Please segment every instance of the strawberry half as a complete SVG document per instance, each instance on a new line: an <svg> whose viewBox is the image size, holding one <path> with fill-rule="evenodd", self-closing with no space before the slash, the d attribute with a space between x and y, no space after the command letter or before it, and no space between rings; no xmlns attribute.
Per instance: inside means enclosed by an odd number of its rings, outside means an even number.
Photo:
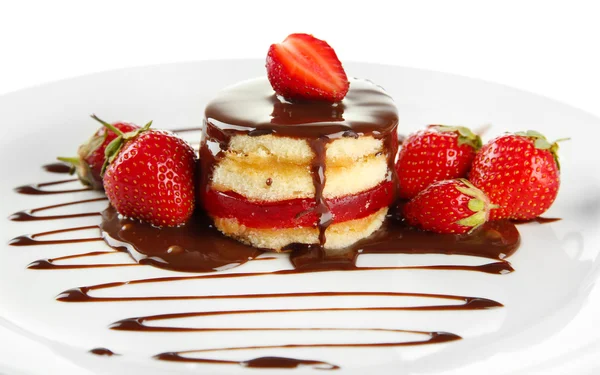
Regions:
<svg viewBox="0 0 600 375"><path fill-rule="evenodd" d="M105 162L105 149L118 135L108 129L104 124L108 124L94 115L90 116L103 125L96 132L87 142L80 145L77 152L78 157L57 157L58 160L71 164L71 174L76 173L80 181L96 190L103 190L103 184L101 174L102 168ZM127 133L139 129L139 126L131 123L121 122L109 124L122 133Z"/></svg>
<svg viewBox="0 0 600 375"><path fill-rule="evenodd" d="M349 89L349 81L340 61L334 51L327 42L316 38L311 35L298 33L289 35L282 43L270 45L266 61L266 67L269 80L275 92L288 100L318 100L332 102L342 101Z"/></svg>
<svg viewBox="0 0 600 375"><path fill-rule="evenodd" d="M496 206L492 205L485 194L465 179L456 179L436 182L419 193L404 206L403 211L405 218L409 224L431 232L450 234L463 234L473 231L487 221L490 213Z"/></svg>

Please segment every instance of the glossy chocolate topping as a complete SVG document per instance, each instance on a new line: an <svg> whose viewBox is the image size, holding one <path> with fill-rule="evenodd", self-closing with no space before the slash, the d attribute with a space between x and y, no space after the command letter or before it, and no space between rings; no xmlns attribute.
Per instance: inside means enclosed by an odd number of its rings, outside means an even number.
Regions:
<svg viewBox="0 0 600 375"><path fill-rule="evenodd" d="M316 139L320 137L337 138L344 136L353 136L367 134L379 135L395 133L398 123L398 113L393 100L382 88L367 80L351 79L347 96L340 103L315 102L311 101L290 103L276 95L266 77L241 82L222 91L206 106L205 114L207 125L219 128L222 132L229 135L250 133L249 135L275 134L281 136L309 139Z"/></svg>

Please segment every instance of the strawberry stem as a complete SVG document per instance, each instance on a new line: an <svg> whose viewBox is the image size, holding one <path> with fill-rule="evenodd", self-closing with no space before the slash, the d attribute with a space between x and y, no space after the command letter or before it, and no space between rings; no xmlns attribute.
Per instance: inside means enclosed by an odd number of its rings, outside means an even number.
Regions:
<svg viewBox="0 0 600 375"><path fill-rule="evenodd" d="M57 157L57 160L75 165L79 164L80 160L78 157Z"/></svg>
<svg viewBox="0 0 600 375"><path fill-rule="evenodd" d="M118 135L118 136L122 136L123 134L122 132L111 124L108 123L104 121L99 118L94 114L92 114L91 117L95 120L102 124L102 125L110 130L114 133Z"/></svg>

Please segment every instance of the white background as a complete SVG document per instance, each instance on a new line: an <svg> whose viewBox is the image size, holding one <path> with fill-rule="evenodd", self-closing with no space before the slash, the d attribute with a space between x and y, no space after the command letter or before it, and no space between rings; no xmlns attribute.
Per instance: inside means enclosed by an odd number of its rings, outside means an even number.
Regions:
<svg viewBox="0 0 600 375"><path fill-rule="evenodd" d="M95 72L139 65L221 58L265 57L269 44L283 40L290 32L308 32L328 41L336 50L342 60L370 61L449 72L506 84L554 98L600 116L600 6L597 1L483 1L395 1L391 0L341 1L310 0L288 1L143 1L63 1L0 1L0 94L48 82Z"/></svg>

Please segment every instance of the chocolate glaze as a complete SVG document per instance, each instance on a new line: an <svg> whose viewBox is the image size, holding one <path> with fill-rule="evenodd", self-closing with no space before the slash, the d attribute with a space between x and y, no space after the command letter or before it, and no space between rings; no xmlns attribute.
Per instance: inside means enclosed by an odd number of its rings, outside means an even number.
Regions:
<svg viewBox="0 0 600 375"><path fill-rule="evenodd" d="M34 215L37 212L48 210L50 209L63 207L100 201L105 201L108 199L105 197L96 198L65 203L48 206L27 210L20 211L13 214L9 216L9 220L16 221L34 221L47 220L71 218L75 218L91 216L99 216L102 214L99 212L91 212L75 214L51 215L42 216Z"/></svg>
<svg viewBox="0 0 600 375"><path fill-rule="evenodd" d="M398 121L398 114L392 98L378 86L366 80L351 79L348 93L344 100L338 103L314 102L300 102L290 103L276 96L268 80L264 77L245 81L225 89L216 95L206 108L205 113L206 120L209 126L218 128L223 132L230 135L247 133L253 131L262 131L251 135L276 134L280 136L309 139L314 139L324 136L331 138L338 138L348 131L358 134L372 134L375 130L381 134L395 134Z"/></svg>
<svg viewBox="0 0 600 375"><path fill-rule="evenodd" d="M119 355L106 348L94 348L89 351L90 353L102 356L108 356Z"/></svg>
<svg viewBox="0 0 600 375"><path fill-rule="evenodd" d="M398 145L397 131L398 114L392 98L380 87L368 81L351 79L349 92L342 101L337 103L317 102L297 102L291 103L276 95L266 78L258 78L240 83L223 90L207 105L205 112L205 125L200 150L200 161L204 172L201 184L201 189L209 190L213 168L227 149L231 137L238 134L254 136L272 135L305 139L314 153L310 168L315 192L316 209L318 218L316 225L319 230L319 248L323 248L326 241L325 231L333 222L331 213L324 199L326 147L330 141L343 137L372 136L383 141L388 163L389 179L396 180L394 161Z"/></svg>
<svg viewBox="0 0 600 375"><path fill-rule="evenodd" d="M84 191L88 191L93 190L89 187L85 187L76 189L54 190L44 190L43 187L61 184L77 181L79 179L69 179L36 184L32 184L20 186L15 188L14 191L20 194L31 195L46 195L59 194L79 192Z"/></svg>
<svg viewBox="0 0 600 375"><path fill-rule="evenodd" d="M52 173L66 174L70 174L72 170L72 166L69 165L61 162L54 162L56 163L52 163L44 165L41 167L46 171Z"/></svg>

